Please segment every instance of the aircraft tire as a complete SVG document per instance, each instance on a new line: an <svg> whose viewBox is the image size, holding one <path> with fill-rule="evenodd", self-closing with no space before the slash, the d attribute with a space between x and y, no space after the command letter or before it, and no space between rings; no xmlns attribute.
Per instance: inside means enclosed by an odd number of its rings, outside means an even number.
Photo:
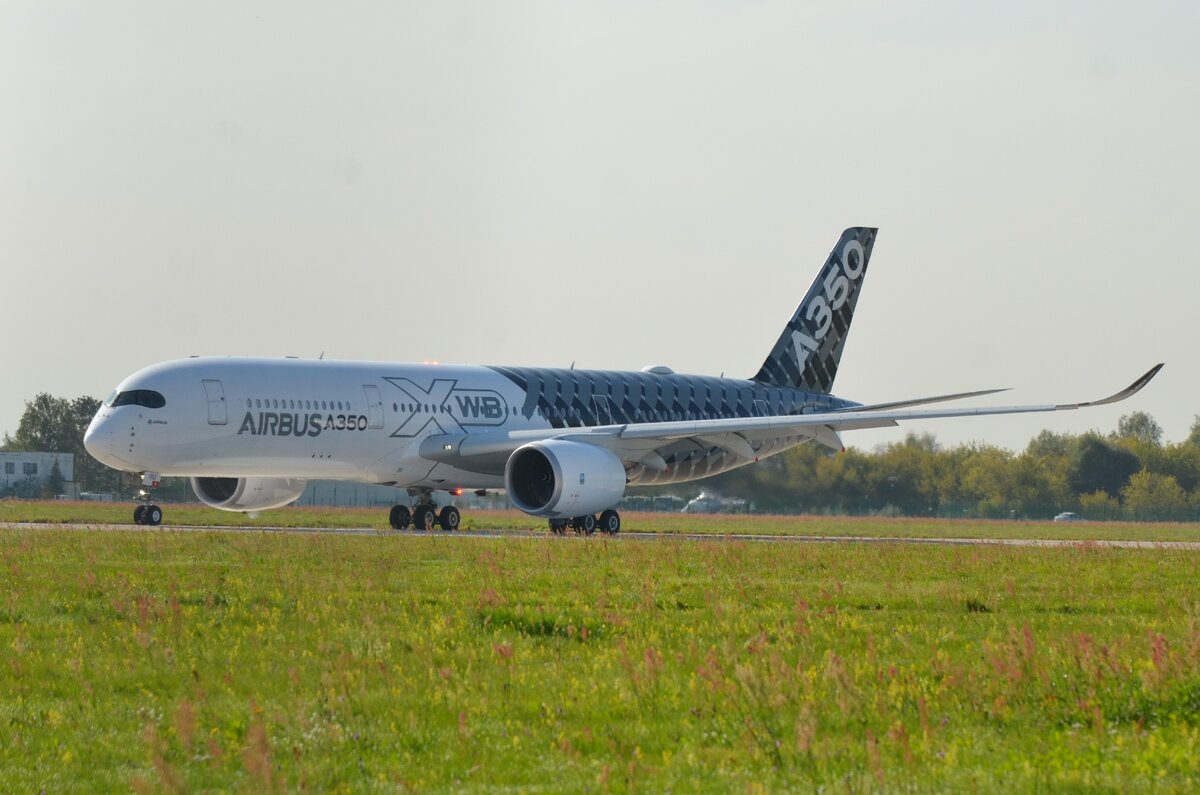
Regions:
<svg viewBox="0 0 1200 795"><path fill-rule="evenodd" d="M565 535L570 520L564 519L550 519L549 522L550 531L554 534L559 535Z"/></svg>
<svg viewBox="0 0 1200 795"><path fill-rule="evenodd" d="M596 517L590 514L585 516L577 517L571 521L577 533L582 533L589 536L595 533L596 527Z"/></svg>
<svg viewBox="0 0 1200 795"><path fill-rule="evenodd" d="M436 524L436 513L433 507L427 506L415 506L412 511L412 519L415 529L420 530L432 529Z"/></svg>
<svg viewBox="0 0 1200 795"><path fill-rule="evenodd" d="M160 526L163 516L162 509L158 506L153 504L146 507L144 514L144 524L151 526Z"/></svg>
<svg viewBox="0 0 1200 795"><path fill-rule="evenodd" d="M619 513L614 509L604 510L600 515L598 525L601 532L611 535L619 533L621 526L621 521Z"/></svg>
<svg viewBox="0 0 1200 795"><path fill-rule="evenodd" d="M133 515L133 520L136 525L142 525L145 523L146 505L138 505L135 509Z"/></svg>
<svg viewBox="0 0 1200 795"><path fill-rule="evenodd" d="M445 506L441 511L438 521L440 526L444 531L451 532L457 530L459 527L461 519L460 512L453 506Z"/></svg>
<svg viewBox="0 0 1200 795"><path fill-rule="evenodd" d="M389 516L389 522L392 529L400 531L407 529L413 519L408 508L402 505L396 505L391 508Z"/></svg>

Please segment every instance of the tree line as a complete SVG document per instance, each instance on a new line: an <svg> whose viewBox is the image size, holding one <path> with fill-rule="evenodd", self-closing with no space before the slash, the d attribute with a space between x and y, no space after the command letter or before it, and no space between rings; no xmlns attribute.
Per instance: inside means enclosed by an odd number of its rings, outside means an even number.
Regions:
<svg viewBox="0 0 1200 795"><path fill-rule="evenodd" d="M729 496L743 497L761 512L867 514L993 518L1049 518L1062 511L1075 511L1090 519L1200 520L1200 415L1196 419L1186 440L1177 444L1163 444L1161 426L1145 411L1122 416L1114 433L1069 434L1042 431L1019 453L998 447L974 444L942 448L931 434L909 434L904 440L867 452L851 449L839 454L816 444L803 445L768 460L706 480L704 486ZM66 399L42 393L27 403L16 433L4 435L0 450L74 453L76 480L80 490L129 494L137 489L137 480L102 465L87 453L81 440L101 401L88 396ZM192 497L185 480L168 479L161 497L180 500Z"/></svg>
<svg viewBox="0 0 1200 795"><path fill-rule="evenodd" d="M1161 427L1144 411L1121 416L1116 431L1106 435L1095 432L1076 434L1041 431L1021 453L978 443L942 449L931 434L908 434L904 440L866 452L851 449L840 454L814 444L800 446L759 464L728 472L708 481L716 492L748 498L758 511L789 513L879 514L910 516L1045 519L1064 511L1075 511L1092 520L1200 520L1200 415L1196 419L1186 440L1177 444L1163 444Z"/></svg>
<svg viewBox="0 0 1200 795"><path fill-rule="evenodd" d="M57 452L74 454L75 479L80 491L123 493L128 491L121 474L105 466L88 455L83 445L83 436L91 420L101 405L101 401L89 396L83 396L72 399L61 398L45 393L40 393L27 403L16 432L12 434L5 432L0 446L0 450L10 452ZM30 497L53 496L62 492L63 486L60 471L57 481L52 472L48 482L33 492L31 484L18 481L10 484L4 496Z"/></svg>

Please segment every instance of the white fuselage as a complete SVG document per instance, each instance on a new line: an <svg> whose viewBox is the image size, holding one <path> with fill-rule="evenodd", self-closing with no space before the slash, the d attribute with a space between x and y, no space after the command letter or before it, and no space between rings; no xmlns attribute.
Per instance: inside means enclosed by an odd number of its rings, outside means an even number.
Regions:
<svg viewBox="0 0 1200 795"><path fill-rule="evenodd" d="M421 443L431 438L458 438L480 433L540 437L548 431L612 424L708 418L795 411L806 393L758 387L747 381L638 373L592 373L546 370L528 371L541 381L537 393L491 367L214 357L179 360L150 366L122 381L113 395L159 394L164 405L113 405L111 397L95 417L86 435L87 450L107 465L126 471L149 471L168 476L339 479L392 484L400 487L490 489L504 486L504 456L475 458L467 469L421 452ZM667 471L631 468L629 483L663 483L702 477L749 462L722 449L683 445ZM802 440L795 435L760 434L750 441L758 458L774 454ZM828 396L813 396L822 409L842 403Z"/></svg>
<svg viewBox="0 0 1200 795"><path fill-rule="evenodd" d="M460 433L475 428L531 429L550 426L544 418L517 415L510 409L524 398L514 385L486 368L469 366L401 365L229 358L187 360L152 366L128 378L116 390L152 389L164 395L165 406L155 409L139 405L105 406L97 414L87 434L88 449L110 467L131 471L152 471L168 476L345 479L410 486L447 482L473 488L500 488L504 476L459 472L419 457L416 442L432 433Z"/></svg>

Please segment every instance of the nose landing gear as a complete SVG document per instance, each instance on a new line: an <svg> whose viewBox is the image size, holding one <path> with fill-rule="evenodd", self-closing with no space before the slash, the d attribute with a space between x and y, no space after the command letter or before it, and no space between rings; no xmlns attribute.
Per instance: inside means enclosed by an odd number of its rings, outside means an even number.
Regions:
<svg viewBox="0 0 1200 795"><path fill-rule="evenodd" d="M140 525L157 526L161 524L163 516L162 509L153 502L152 490L161 485L160 476L156 473L147 472L142 474L142 487L135 498L140 504L135 509L133 515L134 523Z"/></svg>

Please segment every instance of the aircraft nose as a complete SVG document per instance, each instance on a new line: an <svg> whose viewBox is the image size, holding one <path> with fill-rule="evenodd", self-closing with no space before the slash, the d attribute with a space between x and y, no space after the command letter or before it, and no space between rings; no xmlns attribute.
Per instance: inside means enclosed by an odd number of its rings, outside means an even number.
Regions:
<svg viewBox="0 0 1200 795"><path fill-rule="evenodd" d="M102 410L93 419L86 430L83 440L84 447L91 456L102 463L115 469L123 470L128 468L128 464L116 456L117 446L115 429Z"/></svg>

